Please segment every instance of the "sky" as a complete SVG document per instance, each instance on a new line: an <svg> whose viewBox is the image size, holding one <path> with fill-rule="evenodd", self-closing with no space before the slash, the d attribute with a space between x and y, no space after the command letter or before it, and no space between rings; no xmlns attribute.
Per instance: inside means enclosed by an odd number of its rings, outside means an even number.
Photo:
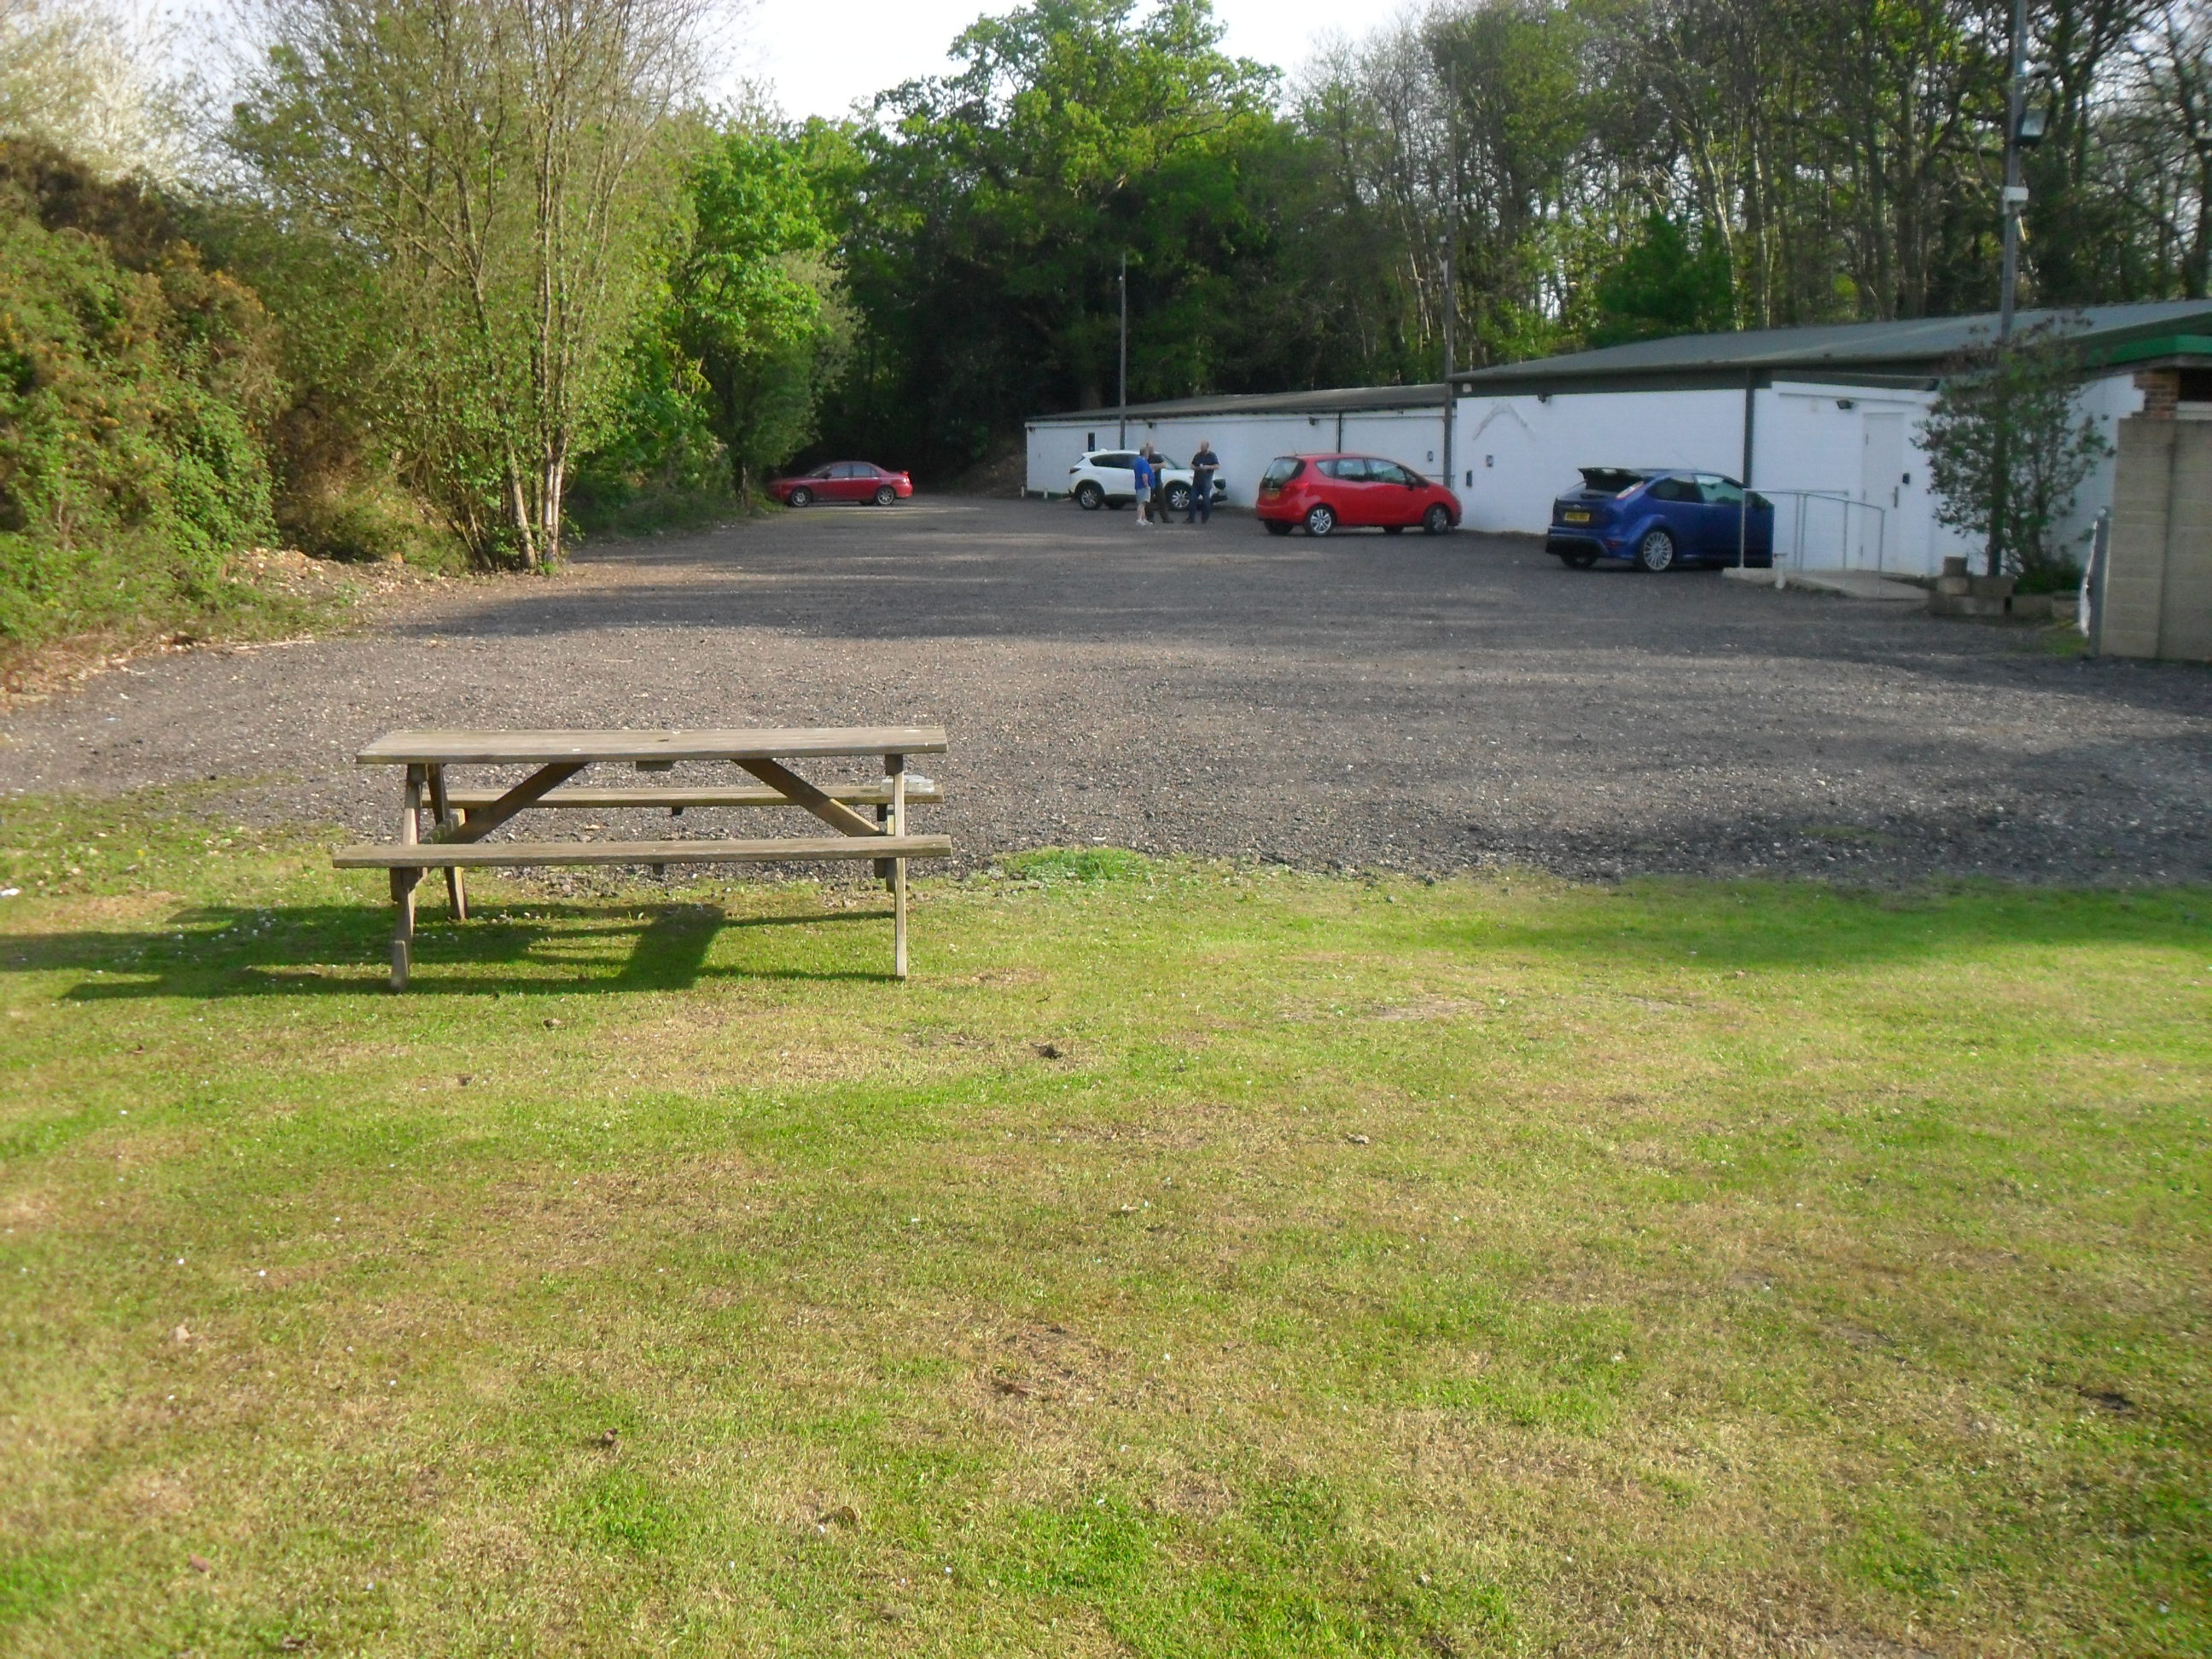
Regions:
<svg viewBox="0 0 2212 1659"><path fill-rule="evenodd" d="M1011 10L1009 0L750 0L732 40L728 82L752 77L769 82L786 116L842 116L853 101L908 80L942 72L948 67L944 53L952 40L982 12ZM1215 0L1215 14L1225 27L1224 49L1294 72L1324 33L1362 33L1384 21L1388 13L1316 0ZM1359 20L1347 31L1347 16Z"/></svg>

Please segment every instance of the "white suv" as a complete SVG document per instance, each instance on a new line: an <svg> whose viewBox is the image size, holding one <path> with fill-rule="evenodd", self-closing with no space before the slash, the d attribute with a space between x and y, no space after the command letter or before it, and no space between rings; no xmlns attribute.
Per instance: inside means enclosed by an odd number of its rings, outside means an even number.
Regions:
<svg viewBox="0 0 2212 1659"><path fill-rule="evenodd" d="M1133 465L1137 451L1111 450L1089 452L1081 456L1069 473L1069 494L1085 510L1096 510L1103 506L1119 508L1134 501ZM1194 476L1190 468L1162 457L1153 462L1162 476L1166 511L1182 512L1188 509ZM1212 483L1213 505L1222 504L1226 489L1218 471Z"/></svg>

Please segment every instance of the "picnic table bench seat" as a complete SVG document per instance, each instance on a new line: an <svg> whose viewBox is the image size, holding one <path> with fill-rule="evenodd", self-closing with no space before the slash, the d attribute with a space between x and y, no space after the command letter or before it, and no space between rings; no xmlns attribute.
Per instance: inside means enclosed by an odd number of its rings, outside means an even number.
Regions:
<svg viewBox="0 0 2212 1659"><path fill-rule="evenodd" d="M911 835L875 837L793 837L732 840L712 839L623 842L553 842L474 843L360 844L337 849L331 861L338 868L456 869L564 866L744 863L947 857L953 852L949 835Z"/></svg>
<svg viewBox="0 0 2212 1659"><path fill-rule="evenodd" d="M938 786L906 770L908 755L945 752L947 740L941 726L641 730L534 729L520 731L413 730L387 733L358 752L357 762L405 769L399 842L343 847L332 854L337 867L386 869L398 914L392 953L393 989L404 989L410 972L416 885L427 871L442 870L455 920L466 920L465 869L872 860L893 895L895 974L908 974L906 860L951 856L949 836L908 833L906 808L944 799ZM488 837L520 811L544 808L665 810L675 817L693 807L778 807L805 809L839 832L830 836L491 842ZM621 787L563 787L592 764L627 764L647 773L666 773L685 761L732 763L752 778L744 785L672 784ZM783 764L791 759L861 757L881 760L881 780L814 784ZM528 777L504 789L453 787L446 777L448 766L532 767ZM433 819L430 836L422 834L426 811Z"/></svg>

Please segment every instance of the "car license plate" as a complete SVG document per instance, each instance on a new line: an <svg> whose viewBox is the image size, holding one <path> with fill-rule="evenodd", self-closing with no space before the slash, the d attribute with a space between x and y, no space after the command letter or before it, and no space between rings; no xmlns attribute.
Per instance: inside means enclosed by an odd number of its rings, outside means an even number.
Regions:
<svg viewBox="0 0 2212 1659"><path fill-rule="evenodd" d="M1588 524L1590 520L1590 514L1588 511L1569 510L1562 514L1564 522L1577 524Z"/></svg>

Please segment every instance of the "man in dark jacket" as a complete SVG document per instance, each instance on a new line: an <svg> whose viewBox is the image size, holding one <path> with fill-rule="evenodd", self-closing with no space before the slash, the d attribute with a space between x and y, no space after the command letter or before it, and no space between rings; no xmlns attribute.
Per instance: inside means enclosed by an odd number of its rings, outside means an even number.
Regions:
<svg viewBox="0 0 2212 1659"><path fill-rule="evenodd" d="M1220 465L1218 458L1206 441L1201 439L1192 460L1193 478L1186 520L1187 524L1209 521L1213 480Z"/></svg>

